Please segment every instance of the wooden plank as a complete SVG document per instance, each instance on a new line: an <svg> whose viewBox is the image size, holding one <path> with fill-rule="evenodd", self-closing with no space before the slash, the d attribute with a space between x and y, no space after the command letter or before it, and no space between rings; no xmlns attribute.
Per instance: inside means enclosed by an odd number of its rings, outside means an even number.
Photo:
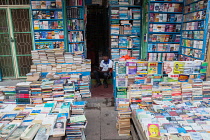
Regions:
<svg viewBox="0 0 210 140"><path fill-rule="evenodd" d="M135 130L133 124L131 124L131 131L132 139L135 140L139 140L140 139Z"/></svg>
<svg viewBox="0 0 210 140"><path fill-rule="evenodd" d="M147 140L147 138L143 131L143 130L140 124L134 115L132 113L132 120L134 124L134 126L140 139L141 140Z"/></svg>

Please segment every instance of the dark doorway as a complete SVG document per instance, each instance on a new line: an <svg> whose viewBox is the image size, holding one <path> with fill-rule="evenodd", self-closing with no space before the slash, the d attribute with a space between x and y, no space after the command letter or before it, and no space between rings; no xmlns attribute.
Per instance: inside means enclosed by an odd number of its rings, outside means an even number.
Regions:
<svg viewBox="0 0 210 140"><path fill-rule="evenodd" d="M108 26L108 11L106 7L105 6L95 5L88 5L87 8L87 24L86 29L87 29L86 33L87 37L87 58L90 59L91 59L92 65L92 70L94 70L96 66L97 67L98 67L101 60L102 54L106 52L106 53L110 52L108 50L109 46L108 33L109 33Z"/></svg>

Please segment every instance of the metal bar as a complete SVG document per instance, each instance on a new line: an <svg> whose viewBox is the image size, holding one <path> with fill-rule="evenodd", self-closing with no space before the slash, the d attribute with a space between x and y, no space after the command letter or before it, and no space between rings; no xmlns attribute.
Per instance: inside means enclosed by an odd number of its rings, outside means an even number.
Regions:
<svg viewBox="0 0 210 140"><path fill-rule="evenodd" d="M11 47L11 51L13 63L14 71L15 78L17 78L19 74L18 65L17 57L16 56L16 49L15 42L11 42L10 40ZM14 33L13 30L14 32L13 26L14 28L12 21L11 9L9 8L7 8L9 22L10 32L11 39L12 37L14 40Z"/></svg>

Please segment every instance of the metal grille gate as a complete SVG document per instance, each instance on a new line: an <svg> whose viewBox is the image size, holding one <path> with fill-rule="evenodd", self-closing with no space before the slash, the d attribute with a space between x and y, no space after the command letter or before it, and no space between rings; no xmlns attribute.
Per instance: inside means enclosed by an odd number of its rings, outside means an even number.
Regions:
<svg viewBox="0 0 210 140"><path fill-rule="evenodd" d="M30 71L31 59L31 55L30 53L32 49L32 41L30 17L30 13L29 6L4 6L4 7L0 5L0 68L2 69L3 77L4 78L16 78L25 77L25 74L29 72Z"/></svg>

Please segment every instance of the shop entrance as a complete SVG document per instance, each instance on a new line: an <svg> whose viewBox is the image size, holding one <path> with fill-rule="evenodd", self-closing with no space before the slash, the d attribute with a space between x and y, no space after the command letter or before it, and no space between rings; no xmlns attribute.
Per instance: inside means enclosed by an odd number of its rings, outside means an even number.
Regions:
<svg viewBox="0 0 210 140"><path fill-rule="evenodd" d="M2 72L4 78L20 78L25 76L30 70L30 65L32 64L31 60L32 40L30 21L30 7L28 6L8 6L4 5L6 6L0 6L0 46L0 68Z"/></svg>

